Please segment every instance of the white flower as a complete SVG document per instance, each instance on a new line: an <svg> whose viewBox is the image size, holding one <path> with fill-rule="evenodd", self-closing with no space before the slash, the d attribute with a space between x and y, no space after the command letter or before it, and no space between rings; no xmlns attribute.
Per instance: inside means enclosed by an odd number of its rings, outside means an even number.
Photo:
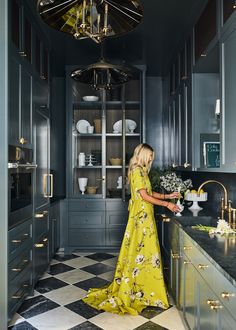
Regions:
<svg viewBox="0 0 236 330"><path fill-rule="evenodd" d="M144 295L143 291L140 291L136 293L136 297L138 298L142 298Z"/></svg>
<svg viewBox="0 0 236 330"><path fill-rule="evenodd" d="M116 303L114 298L112 297L108 300L109 302L112 306L113 308L116 307Z"/></svg>
<svg viewBox="0 0 236 330"><path fill-rule="evenodd" d="M125 232L125 238L129 238L130 237L130 233L129 232Z"/></svg>
<svg viewBox="0 0 236 330"><path fill-rule="evenodd" d="M164 308L164 305L161 300L156 300L154 303L157 307Z"/></svg>
<svg viewBox="0 0 236 330"><path fill-rule="evenodd" d="M127 276L124 280L126 284L129 282L129 278Z"/></svg>
<svg viewBox="0 0 236 330"><path fill-rule="evenodd" d="M121 284L121 278L115 278L115 282L119 285Z"/></svg>
<svg viewBox="0 0 236 330"><path fill-rule="evenodd" d="M146 235L146 228L144 226L143 231L143 235Z"/></svg>
<svg viewBox="0 0 236 330"><path fill-rule="evenodd" d="M136 263L138 264L142 264L143 263L145 259L144 255L137 255L136 259L135 260Z"/></svg>
<svg viewBox="0 0 236 330"><path fill-rule="evenodd" d="M132 276L133 278L137 277L140 271L138 268L134 268L133 273L132 271Z"/></svg>
<svg viewBox="0 0 236 330"><path fill-rule="evenodd" d="M151 292L150 295L152 297L156 294L153 292Z"/></svg>
<svg viewBox="0 0 236 330"><path fill-rule="evenodd" d="M153 267L158 268L160 268L160 259L159 254L155 254L157 255L152 256L152 263Z"/></svg>

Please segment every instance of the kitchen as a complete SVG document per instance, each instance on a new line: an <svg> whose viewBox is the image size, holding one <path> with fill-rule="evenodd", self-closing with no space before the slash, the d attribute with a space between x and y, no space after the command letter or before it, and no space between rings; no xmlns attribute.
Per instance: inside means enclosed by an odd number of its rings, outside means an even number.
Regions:
<svg viewBox="0 0 236 330"><path fill-rule="evenodd" d="M13 328L38 329L54 328L50 325L37 327L37 315L42 316L43 312L27 315L28 303L36 304L51 297L66 284L77 284L78 306L71 299L61 302L54 297L46 314L70 304L70 314L75 323L67 323L65 330L84 323L84 328L91 326L90 317L98 318L97 314L88 317L74 311L81 305L81 289L86 291L85 278L63 283L66 272L86 272L86 276L94 278L93 286L105 284L110 278L127 222L128 191L125 179L128 162L135 146L141 142L148 142L156 151L155 167L170 167L185 179L192 179L194 189L209 180L203 187L208 199L200 204L204 211L192 213L186 207L182 217L177 218L159 208L156 215L167 285L174 300L179 326L191 329L234 329L236 322L234 312L236 290L234 256L235 238L211 239L207 233L194 231L189 224L215 226L218 217L222 217L234 227L236 202L234 141L235 103L236 4L234 0L183 1L176 3L172 0L159 4L153 0L137 6L139 15L127 25L123 23L117 37L106 37L102 45L90 37L82 40L68 28L63 34L41 8L53 5L53 1L1 0L0 57L1 87L0 96L1 112L0 131L2 143L0 165L1 187L1 210L0 329L6 329L8 321L18 312L21 317ZM144 329L152 326L175 329L163 319L167 311L158 316L155 312L152 319L141 316L137 323L124 323L123 327ZM54 275L59 286L49 289L49 283ZM92 326L104 328L105 320L96 320ZM100 75L104 60L106 74ZM83 17L84 1L78 1L81 7ZM122 86L110 90L109 84ZM39 296L32 296L34 288ZM119 73L113 81L114 71ZM99 273L99 267L105 270ZM96 99L85 99L92 96Z"/></svg>

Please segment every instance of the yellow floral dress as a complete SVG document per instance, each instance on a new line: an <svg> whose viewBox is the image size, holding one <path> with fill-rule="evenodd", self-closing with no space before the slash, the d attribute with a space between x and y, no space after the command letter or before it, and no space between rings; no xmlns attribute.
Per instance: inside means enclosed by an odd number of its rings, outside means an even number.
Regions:
<svg viewBox="0 0 236 330"><path fill-rule="evenodd" d="M154 214L153 205L143 200L139 192L141 188L146 189L149 194L151 194L151 187L146 168L137 167L131 173L131 197L129 205L129 217L116 267L113 282L105 287L90 289L87 296L82 300L96 309L119 314L128 313L135 316L148 306L156 306L165 309L169 307L166 290L163 277L160 250Z"/></svg>

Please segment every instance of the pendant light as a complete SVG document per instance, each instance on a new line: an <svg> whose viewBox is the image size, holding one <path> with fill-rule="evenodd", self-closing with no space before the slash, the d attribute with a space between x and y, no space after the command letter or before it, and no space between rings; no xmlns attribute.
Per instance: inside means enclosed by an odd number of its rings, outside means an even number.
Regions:
<svg viewBox="0 0 236 330"><path fill-rule="evenodd" d="M135 72L137 73L139 71L136 68L113 64L108 62L103 59L102 58L99 62L89 65L86 67L81 69L77 69L71 73L71 77L75 80L83 83L88 84L97 90L104 89L108 90L113 89L121 85L134 78Z"/></svg>
<svg viewBox="0 0 236 330"><path fill-rule="evenodd" d="M38 0L37 7L39 13L44 22L50 26L62 32L69 33L76 39L90 38L99 44L104 38L124 34L132 30L141 22L143 15L143 10L139 0Z"/></svg>

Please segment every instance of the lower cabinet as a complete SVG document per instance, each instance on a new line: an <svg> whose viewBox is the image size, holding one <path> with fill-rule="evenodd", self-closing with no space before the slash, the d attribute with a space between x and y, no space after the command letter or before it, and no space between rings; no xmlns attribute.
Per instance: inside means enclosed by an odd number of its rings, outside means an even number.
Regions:
<svg viewBox="0 0 236 330"><path fill-rule="evenodd" d="M90 249L98 248L99 249L103 249L118 248L121 244L127 222L128 208L128 203L117 200L84 200L80 201L76 200L68 200L68 229L67 227L68 238L66 241L66 250L73 250L77 248Z"/></svg>
<svg viewBox="0 0 236 330"><path fill-rule="evenodd" d="M201 251L197 243L193 241L175 221L171 219L167 223L164 217L164 221L160 227L160 237L163 259L169 259L170 276L166 277L167 284L178 308L183 313L183 317L189 329L204 330L217 330L236 329L236 317L235 313L236 307L236 288Z"/></svg>
<svg viewBox="0 0 236 330"><path fill-rule="evenodd" d="M50 262L50 243L49 220L49 211L48 206L39 210L35 213L33 225L33 283L35 284L44 273L48 267Z"/></svg>
<svg viewBox="0 0 236 330"><path fill-rule="evenodd" d="M26 297L33 291L32 270L32 219L31 219L12 229L8 232L9 250L8 261L9 259L8 268L8 318L11 319L14 314L20 306Z"/></svg>
<svg viewBox="0 0 236 330"><path fill-rule="evenodd" d="M52 258L60 247L60 202L56 202L50 206L49 224L50 234L50 258Z"/></svg>

